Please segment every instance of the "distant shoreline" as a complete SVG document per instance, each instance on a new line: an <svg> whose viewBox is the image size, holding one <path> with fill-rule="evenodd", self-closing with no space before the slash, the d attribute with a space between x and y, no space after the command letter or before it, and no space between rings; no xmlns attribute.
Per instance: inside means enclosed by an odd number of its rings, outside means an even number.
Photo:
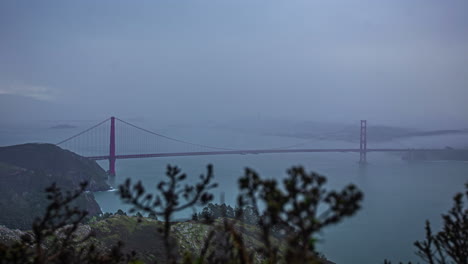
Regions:
<svg viewBox="0 0 468 264"><path fill-rule="evenodd" d="M413 161L468 161L468 149L457 149L447 148L440 151L417 151L404 153L402 157L403 160Z"/></svg>
<svg viewBox="0 0 468 264"><path fill-rule="evenodd" d="M50 127L50 129L67 129L76 128L76 126L67 124L61 124L57 125Z"/></svg>
<svg viewBox="0 0 468 264"><path fill-rule="evenodd" d="M403 129L390 129L387 131L381 127L369 127L367 134L367 140L371 142L386 142L394 140L409 138L422 137L440 136L449 135L468 135L468 130L445 130L423 131L403 131ZM328 136L325 132L324 135L318 135L311 133L302 132L296 133L274 133L270 135L283 136L304 139L331 140L338 140L350 142L355 142L359 140L359 132L357 131L347 130L349 131L343 131L339 133L330 133Z"/></svg>

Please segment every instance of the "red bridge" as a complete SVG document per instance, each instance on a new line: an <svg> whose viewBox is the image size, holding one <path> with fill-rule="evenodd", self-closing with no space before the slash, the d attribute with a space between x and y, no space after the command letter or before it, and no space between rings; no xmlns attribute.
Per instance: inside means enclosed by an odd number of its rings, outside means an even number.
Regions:
<svg viewBox="0 0 468 264"><path fill-rule="evenodd" d="M381 148L371 149L367 148L367 120L361 120L360 125L360 143L359 148L327 149L323 148L286 149L282 148L272 149L229 149L197 144L169 137L137 126L117 118L111 117L86 130L79 133L58 143L61 147L76 151L78 149L86 149L79 154L94 160L109 160L109 175L116 176L115 167L115 163L117 159L124 159L179 156L186 156L248 154L283 153L338 152L355 152L360 154L359 164L365 164L367 161L367 152L397 152L418 151L418 150L406 148ZM124 149L135 154L116 154L117 141L120 148ZM179 144L177 151L167 147L164 141ZM119 139L116 138L116 120L122 125L122 130L119 130ZM135 131L139 132L141 135L135 135ZM145 147L149 149L146 151L141 151ZM103 153L101 156L94 153ZM187 145L191 150L186 150ZM430 149L420 149L426 151ZM184 146L183 150L179 147ZM103 146L102 142L106 142Z"/></svg>

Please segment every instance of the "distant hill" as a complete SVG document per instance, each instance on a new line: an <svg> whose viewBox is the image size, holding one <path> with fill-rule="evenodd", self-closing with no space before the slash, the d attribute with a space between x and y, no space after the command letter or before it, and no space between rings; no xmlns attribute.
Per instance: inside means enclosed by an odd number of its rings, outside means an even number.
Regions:
<svg viewBox="0 0 468 264"><path fill-rule="evenodd" d="M46 119L57 119L60 115L64 115L63 109L54 103L35 99L33 98L16 95L0 94L0 123L21 123L41 120Z"/></svg>
<svg viewBox="0 0 468 264"><path fill-rule="evenodd" d="M106 182L107 174L97 163L51 144L24 144L5 147L0 147L0 211L0 223L10 228L29 229L35 217L42 215L48 202L45 198L45 188L55 182L57 186L65 190L77 189L82 181L89 181L88 191L99 191L111 189ZM89 211L91 215L101 214L101 210L91 193L86 193L77 203L81 207Z"/></svg>
<svg viewBox="0 0 468 264"><path fill-rule="evenodd" d="M58 101L46 101L24 96L7 94L0 94L0 124L27 124L42 123L45 121L70 120L80 120L92 118L95 118L95 115L89 107L78 107L75 105L71 105Z"/></svg>
<svg viewBox="0 0 468 264"><path fill-rule="evenodd" d="M423 150L415 151L404 153L402 157L404 160L415 161L438 161L447 160L464 161L468 161L468 149L455 149L448 147L444 149L432 151L430 150Z"/></svg>
<svg viewBox="0 0 468 264"><path fill-rule="evenodd" d="M353 142L359 142L360 129L359 124L355 126L344 126L340 127L338 126L330 127L332 126L325 127L320 126L314 127L300 127L289 132L271 133L270 134L275 135L293 137L306 139L339 140ZM367 127L367 140L371 142L384 142L398 139L416 137L423 137L443 135L463 134L468 135L468 130L419 130L415 129L398 127L376 125Z"/></svg>
<svg viewBox="0 0 468 264"><path fill-rule="evenodd" d="M52 129L67 129L76 128L76 126L67 124L61 124L57 125L50 127Z"/></svg>

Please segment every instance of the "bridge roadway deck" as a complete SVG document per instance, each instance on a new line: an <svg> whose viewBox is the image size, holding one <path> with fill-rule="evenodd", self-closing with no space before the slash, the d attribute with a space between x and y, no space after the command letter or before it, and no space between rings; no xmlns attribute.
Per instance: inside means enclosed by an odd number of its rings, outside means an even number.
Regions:
<svg viewBox="0 0 468 264"><path fill-rule="evenodd" d="M116 155L115 158L118 159L147 158L158 157L165 157L188 156L193 156L216 155L235 155L256 154L279 153L301 153L324 152L361 152L361 149L260 149L258 150L239 150L219 151L197 152L180 152L166 153L144 154ZM367 149L366 152L396 152L419 151L440 151L444 149L406 149L380 148L375 149ZM105 160L109 159L109 156L90 156L87 158L94 160Z"/></svg>

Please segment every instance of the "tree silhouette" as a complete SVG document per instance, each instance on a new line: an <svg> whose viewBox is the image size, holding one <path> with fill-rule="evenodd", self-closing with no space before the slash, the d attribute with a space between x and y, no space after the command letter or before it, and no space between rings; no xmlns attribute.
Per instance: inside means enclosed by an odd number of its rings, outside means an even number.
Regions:
<svg viewBox="0 0 468 264"><path fill-rule="evenodd" d="M468 264L468 208L464 208L463 197L468 202L468 183L465 186L465 194L461 193L457 193L453 198L454 204L447 214L442 214L443 224L442 230L435 234L432 233L430 221L426 221L426 239L423 241L418 241L414 243L418 250L417 255L421 257L424 261L430 264L446 264L451 263L464 264Z"/></svg>
<svg viewBox="0 0 468 264"><path fill-rule="evenodd" d="M125 184L119 186L119 193L122 200L127 203L133 205L132 211L137 210L143 211L155 216L162 216L164 221L164 227L163 231L164 237L164 244L166 248L167 263L177 263L177 257L175 249L176 245L170 238L170 230L172 217L174 213L196 205L205 205L213 199L213 195L207 191L218 186L210 181L214 178L212 165L207 165L207 175L200 175L200 182L194 185L190 185L186 184L182 187L181 183L188 177L177 167L168 165L166 172L167 181L162 181L156 186L158 193L152 194L147 194L145 189L140 181L132 186L130 178L126 180ZM180 202L183 197L184 202Z"/></svg>
<svg viewBox="0 0 468 264"><path fill-rule="evenodd" d="M464 207L463 197L468 202L468 182L465 186L465 193L458 193L453 197L454 204L447 214L442 214L443 224L442 230L435 234L432 232L431 223L427 220L425 225L426 237L424 241L416 241L414 244L417 249L416 253L425 263L432 264L449 264L453 263L460 264L468 264L468 208ZM388 260L383 262L387 264L391 264Z"/></svg>
<svg viewBox="0 0 468 264"><path fill-rule="evenodd" d="M80 184L80 188L75 191L63 191L54 184L46 189L47 198L50 202L43 217L35 220L32 226L32 231L23 235L20 241L9 247L0 244L0 263L32 263L36 264L55 263L128 263L133 259L134 254L123 254L121 250L122 243L113 246L111 250L107 252L99 251L90 239L94 234L80 235L78 231L81 225L88 213L73 205L76 200L86 189L87 183L85 182Z"/></svg>
<svg viewBox="0 0 468 264"><path fill-rule="evenodd" d="M279 246L272 243L272 233L280 234L285 238L288 246L285 256L286 262L291 263L312 262L319 261L315 249L316 239L315 234L325 227L339 222L345 218L354 215L360 208L363 195L354 185L349 185L340 191L327 191L324 187L327 178L314 172L308 173L301 167L292 167L288 172L288 177L283 180L281 188L276 180L272 179L262 180L257 173L250 169L245 169L245 175L239 179L241 194L238 198L238 203L241 207L246 204L251 205L259 216L258 224L263 232L264 245L257 250L263 252L269 263L278 263ZM262 212L259 208L260 203L266 208ZM322 211L318 209L324 207Z"/></svg>
<svg viewBox="0 0 468 264"><path fill-rule="evenodd" d="M314 172L307 172L301 167L293 167L288 170L288 177L280 181L262 178L254 171L247 168L244 175L239 180L239 190L238 203L235 209L229 206L209 204L201 214L210 221L211 229L206 236L199 252L187 252L181 257L176 251L177 245L171 236L171 220L174 213L196 205L207 205L214 197L209 191L214 188L212 166L208 166L206 175L201 175L199 182L193 185L185 184L186 176L176 167L168 166L166 174L168 179L159 183L155 194L147 194L140 181L133 186L129 179L119 189L119 194L124 201L133 205L133 210L146 211L152 218L163 217L163 226L160 230L164 235L166 251L166 263L258 263L329 263L315 251L318 232L325 228L353 215L360 209L363 196L362 192L352 184L339 191L325 190L326 178ZM122 253L123 244L119 242L109 250L100 249L94 243L93 234L79 232L88 213L74 206L74 202L85 191L86 183L82 183L77 191L63 191L54 184L46 189L47 198L50 202L44 216L35 220L31 231L24 234L16 244L9 246L0 244L0 263L135 263L135 252L127 254ZM441 232L433 233L430 222L426 222L426 240L415 242L417 253L426 264L468 264L468 209L464 206L468 198L468 183L464 193L457 193L453 199L454 205L447 213L442 215L443 225ZM244 234L257 229L262 243L247 246ZM99 221L112 215L108 214L92 220ZM249 229L250 225L255 225L255 229ZM221 220L212 221L216 217ZM122 210L122 217L126 217Z"/></svg>

